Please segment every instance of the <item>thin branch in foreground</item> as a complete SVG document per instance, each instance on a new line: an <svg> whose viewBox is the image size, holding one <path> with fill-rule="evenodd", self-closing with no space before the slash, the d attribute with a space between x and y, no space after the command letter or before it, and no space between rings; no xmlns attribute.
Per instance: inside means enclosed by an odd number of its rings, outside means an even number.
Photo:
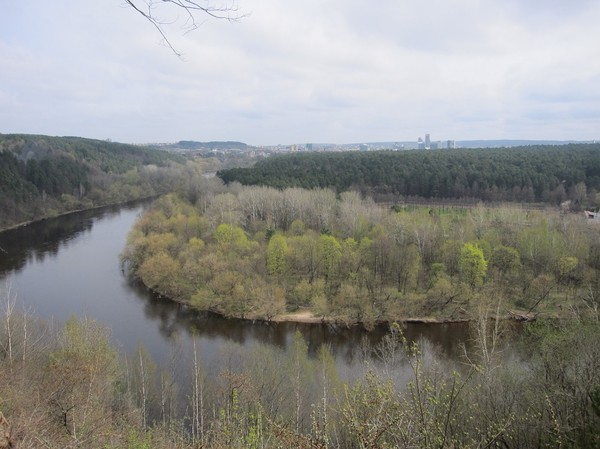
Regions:
<svg viewBox="0 0 600 449"><path fill-rule="evenodd" d="M175 11L183 11L187 17L186 22L187 33L198 28L198 16L203 15L220 20L225 20L229 22L236 22L247 16L240 13L238 8L234 2L226 3L221 6L212 5L208 0L203 7L199 2L190 0L124 0L127 6L132 8L143 17L150 22L158 32L169 49L178 57L182 57L182 53L175 48L168 37L163 27L165 25L173 23L160 19L155 13L156 5L165 4Z"/></svg>

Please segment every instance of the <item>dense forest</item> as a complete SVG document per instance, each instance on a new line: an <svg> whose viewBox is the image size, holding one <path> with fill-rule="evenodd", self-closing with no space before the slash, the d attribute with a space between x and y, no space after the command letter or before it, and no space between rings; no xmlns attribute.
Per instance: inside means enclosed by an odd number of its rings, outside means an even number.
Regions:
<svg viewBox="0 0 600 449"><path fill-rule="evenodd" d="M353 190L369 195L377 201L390 201L399 196L429 199L436 198L454 199L471 198L487 201L543 202L551 204L559 204L567 199L593 207L600 205L595 195L600 189L600 144L571 144L559 146L529 146L494 149L477 149L352 152L299 153L276 156L260 161L253 168L235 168L221 171L217 174L227 183L237 181L245 185L264 185L281 189L290 187L313 188L333 188L338 192Z"/></svg>
<svg viewBox="0 0 600 449"><path fill-rule="evenodd" d="M22 222L51 216L71 210L82 209L164 193L173 190L185 167L186 161L182 156L143 147L75 137L56 137L32 135L0 135L0 229Z"/></svg>
<svg viewBox="0 0 600 449"><path fill-rule="evenodd" d="M59 329L23 311L9 287L0 290L0 448L171 449L227 448L244 449L291 448L309 449L460 448L528 449L557 448L597 449L600 443L600 328L597 320L585 320L573 315L571 321L528 323L518 337L510 335L501 322L487 320L485 313L472 326L473 340L460 360L450 361L440 354L423 357L418 343L405 340L400 326L392 325L389 334L375 346L356 347L355 358L360 361L351 380L338 373L333 357L325 345L311 355L300 332L283 348L259 343L248 351L233 343L223 350L218 366L205 367L201 346L193 344L189 354L174 351L164 364L155 363L141 344L133 354L120 354L110 343L108 330L92 320L72 317ZM509 358L502 353L508 343L520 349Z"/></svg>
<svg viewBox="0 0 600 449"><path fill-rule="evenodd" d="M500 315L532 316L539 313L555 316L572 309L598 315L600 292L600 238L597 228L581 214L563 214L556 210L526 210L516 207L434 208L388 209L351 191L337 195L331 190L276 189L265 187L231 185L228 189L213 179L187 193L162 197L136 224L122 256L132 272L148 286L162 294L200 309L237 317L272 319L277 315L302 310L324 319L365 325L411 318L448 320L471 319L483 305L496 304Z"/></svg>

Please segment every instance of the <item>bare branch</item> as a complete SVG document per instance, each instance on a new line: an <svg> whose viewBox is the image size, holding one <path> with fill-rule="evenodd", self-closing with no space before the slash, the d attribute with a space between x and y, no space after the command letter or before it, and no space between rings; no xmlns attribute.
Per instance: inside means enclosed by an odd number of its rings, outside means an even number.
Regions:
<svg viewBox="0 0 600 449"><path fill-rule="evenodd" d="M185 22L187 30L186 33L194 30L198 28L199 18L202 15L215 19L231 22L237 22L247 15L240 13L237 6L233 1L224 3L219 6L211 4L210 0L206 0L203 6L199 1L185 0L124 0L127 6L132 8L143 17L150 22L158 32L167 46L176 56L181 57L182 53L175 48L169 39L163 27L176 21L166 21L158 17L155 11L158 5L164 5L174 11L184 12L186 18Z"/></svg>

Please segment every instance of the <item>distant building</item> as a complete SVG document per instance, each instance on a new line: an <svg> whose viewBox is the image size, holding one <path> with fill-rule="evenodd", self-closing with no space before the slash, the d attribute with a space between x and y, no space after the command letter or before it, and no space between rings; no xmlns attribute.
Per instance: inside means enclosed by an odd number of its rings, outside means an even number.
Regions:
<svg viewBox="0 0 600 449"><path fill-rule="evenodd" d="M431 143L430 134L426 133L428 134L425 134L425 149L431 149Z"/></svg>
<svg viewBox="0 0 600 449"><path fill-rule="evenodd" d="M297 144L292 144L290 147L290 151L293 152L299 151L298 150Z"/></svg>
<svg viewBox="0 0 600 449"><path fill-rule="evenodd" d="M425 149L425 145L422 138L420 136L417 141L417 148L420 150Z"/></svg>
<svg viewBox="0 0 600 449"><path fill-rule="evenodd" d="M306 146L306 150L309 151L313 151L313 144L311 143L307 143Z"/></svg>
<svg viewBox="0 0 600 449"><path fill-rule="evenodd" d="M369 151L369 146L366 144L360 144L359 146L359 150L363 152L368 151Z"/></svg>
<svg viewBox="0 0 600 449"><path fill-rule="evenodd" d="M453 140L448 140L447 143L447 149L455 149L456 147L456 142Z"/></svg>

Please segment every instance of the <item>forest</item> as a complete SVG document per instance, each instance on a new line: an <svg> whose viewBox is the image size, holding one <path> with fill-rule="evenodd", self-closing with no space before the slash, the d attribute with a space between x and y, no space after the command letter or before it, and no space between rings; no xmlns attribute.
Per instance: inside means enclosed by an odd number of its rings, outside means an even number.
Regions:
<svg viewBox="0 0 600 449"><path fill-rule="evenodd" d="M220 171L218 175L227 183L235 181L245 185L263 185L281 189L292 187L309 188L332 188L338 192L356 190L378 201L393 201L401 197L424 199L462 199L469 198L482 201L539 202L556 205L568 199L578 203L586 202L588 207L598 207L600 203L595 194L600 191L600 144L570 144L557 146L530 146L490 149L475 149L350 152L299 153L274 156L258 162L252 168L234 168Z"/></svg>
<svg viewBox="0 0 600 449"><path fill-rule="evenodd" d="M557 208L530 210L508 205L495 207L453 208L412 207L391 209L360 197L356 192L337 193L328 189L284 189L234 184L225 186L213 178L187 191L162 197L135 225L122 256L130 272L147 286L163 295L196 308L234 317L271 320L283 314L309 310L314 318L350 324L359 323L368 328L377 323L408 319L452 321L473 319L481 308L494 304L500 317L560 316L565 313L598 316L600 303L600 237L597 227L581 214L559 212Z"/></svg>
<svg viewBox="0 0 600 449"><path fill-rule="evenodd" d="M186 167L186 160L181 156L143 147L75 137L58 137L13 134L0 136L0 230L20 223L48 217L70 211L117 203L165 193L174 190Z"/></svg>

